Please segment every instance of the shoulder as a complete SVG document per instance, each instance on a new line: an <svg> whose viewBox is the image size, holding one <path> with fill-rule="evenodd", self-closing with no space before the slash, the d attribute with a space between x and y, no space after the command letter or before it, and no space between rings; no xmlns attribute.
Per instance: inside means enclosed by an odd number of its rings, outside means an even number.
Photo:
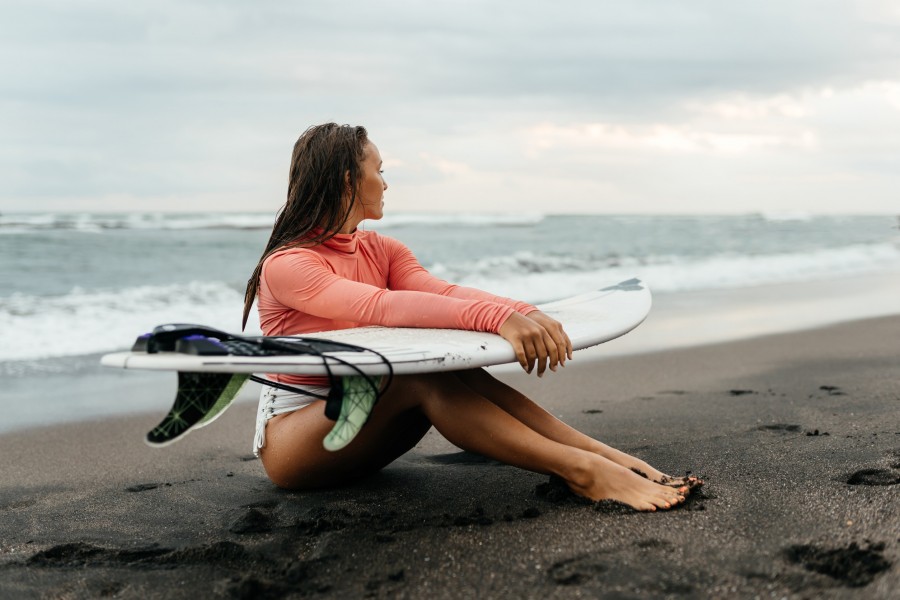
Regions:
<svg viewBox="0 0 900 600"><path fill-rule="evenodd" d="M395 251L399 249L406 249L406 246L398 240L392 237L380 234L374 231L359 231L359 241L368 247L386 251Z"/></svg>
<svg viewBox="0 0 900 600"><path fill-rule="evenodd" d="M313 246L311 247L295 247L277 250L267 257L264 262L268 262L277 260L292 259L302 259L306 258L311 259L321 259L320 253L318 251L318 246Z"/></svg>
<svg viewBox="0 0 900 600"><path fill-rule="evenodd" d="M295 247L276 251L266 258L263 262L263 273L271 270L292 269L321 266L327 265L327 261L317 252L316 247Z"/></svg>
<svg viewBox="0 0 900 600"><path fill-rule="evenodd" d="M409 251L405 245L395 238L377 233L373 231L360 231L359 243L366 248L371 256L383 256L391 259L399 254Z"/></svg>

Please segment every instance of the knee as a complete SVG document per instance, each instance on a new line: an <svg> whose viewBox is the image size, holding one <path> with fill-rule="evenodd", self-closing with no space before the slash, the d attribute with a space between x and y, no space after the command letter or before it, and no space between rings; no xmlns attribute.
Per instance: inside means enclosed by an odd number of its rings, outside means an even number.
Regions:
<svg viewBox="0 0 900 600"><path fill-rule="evenodd" d="M399 390L420 396L430 394L445 389L453 383L453 373L426 373L424 374L414 374L401 376L396 378L392 386Z"/></svg>
<svg viewBox="0 0 900 600"><path fill-rule="evenodd" d="M272 483L279 488L290 491L299 491L303 489L303 482L294 474L289 473L284 469L274 468L265 461L263 461L263 466L267 476Z"/></svg>
<svg viewBox="0 0 900 600"><path fill-rule="evenodd" d="M279 488L287 490L299 490L303 488L303 479L297 475L296 469L286 468L285 462L280 460L267 447L261 449L259 457L263 468L270 481Z"/></svg>
<svg viewBox="0 0 900 600"><path fill-rule="evenodd" d="M343 469L333 467L329 468L320 468L310 465L295 464L291 466L264 461L263 466L270 481L279 488L289 491L308 491L333 487L352 482L361 475L352 471L347 472Z"/></svg>
<svg viewBox="0 0 900 600"><path fill-rule="evenodd" d="M465 383L483 384L497 380L484 368L475 368L471 369L453 372L452 374Z"/></svg>

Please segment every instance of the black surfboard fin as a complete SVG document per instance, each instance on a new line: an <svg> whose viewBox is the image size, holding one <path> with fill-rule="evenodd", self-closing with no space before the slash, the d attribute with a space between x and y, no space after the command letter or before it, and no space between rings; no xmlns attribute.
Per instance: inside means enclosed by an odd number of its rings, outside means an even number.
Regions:
<svg viewBox="0 0 900 600"><path fill-rule="evenodd" d="M232 402L250 374L178 372L178 386L173 406L160 423L145 435L147 444L153 447L163 447L180 439L190 431L205 426L220 416Z"/></svg>

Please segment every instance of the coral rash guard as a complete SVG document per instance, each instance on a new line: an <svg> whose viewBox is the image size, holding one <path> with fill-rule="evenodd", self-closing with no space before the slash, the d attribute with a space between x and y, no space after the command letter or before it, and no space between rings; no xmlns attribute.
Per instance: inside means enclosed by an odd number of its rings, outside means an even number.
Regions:
<svg viewBox="0 0 900 600"><path fill-rule="evenodd" d="M370 325L402 327L462 329L496 333L513 311L525 314L537 310L534 306L473 289L454 285L434 277L420 265L410 250L399 241L373 232L357 230L349 234L339 234L316 246L278 251L265 260L260 279L258 310L263 334L269 336L292 335ZM278 374L269 376L277 381L305 385L328 385L327 378Z"/></svg>

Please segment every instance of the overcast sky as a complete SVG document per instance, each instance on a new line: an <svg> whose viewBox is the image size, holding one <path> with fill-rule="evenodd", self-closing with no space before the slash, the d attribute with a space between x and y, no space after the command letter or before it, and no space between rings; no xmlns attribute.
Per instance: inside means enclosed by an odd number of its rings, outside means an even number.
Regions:
<svg viewBox="0 0 900 600"><path fill-rule="evenodd" d="M275 211L284 201L290 152L297 136L309 125L330 120L366 126L386 162L386 209L402 211L683 213L776 211L900 213L900 4L896 0L628 1L376 1L0 0L0 211L81 210Z"/></svg>

